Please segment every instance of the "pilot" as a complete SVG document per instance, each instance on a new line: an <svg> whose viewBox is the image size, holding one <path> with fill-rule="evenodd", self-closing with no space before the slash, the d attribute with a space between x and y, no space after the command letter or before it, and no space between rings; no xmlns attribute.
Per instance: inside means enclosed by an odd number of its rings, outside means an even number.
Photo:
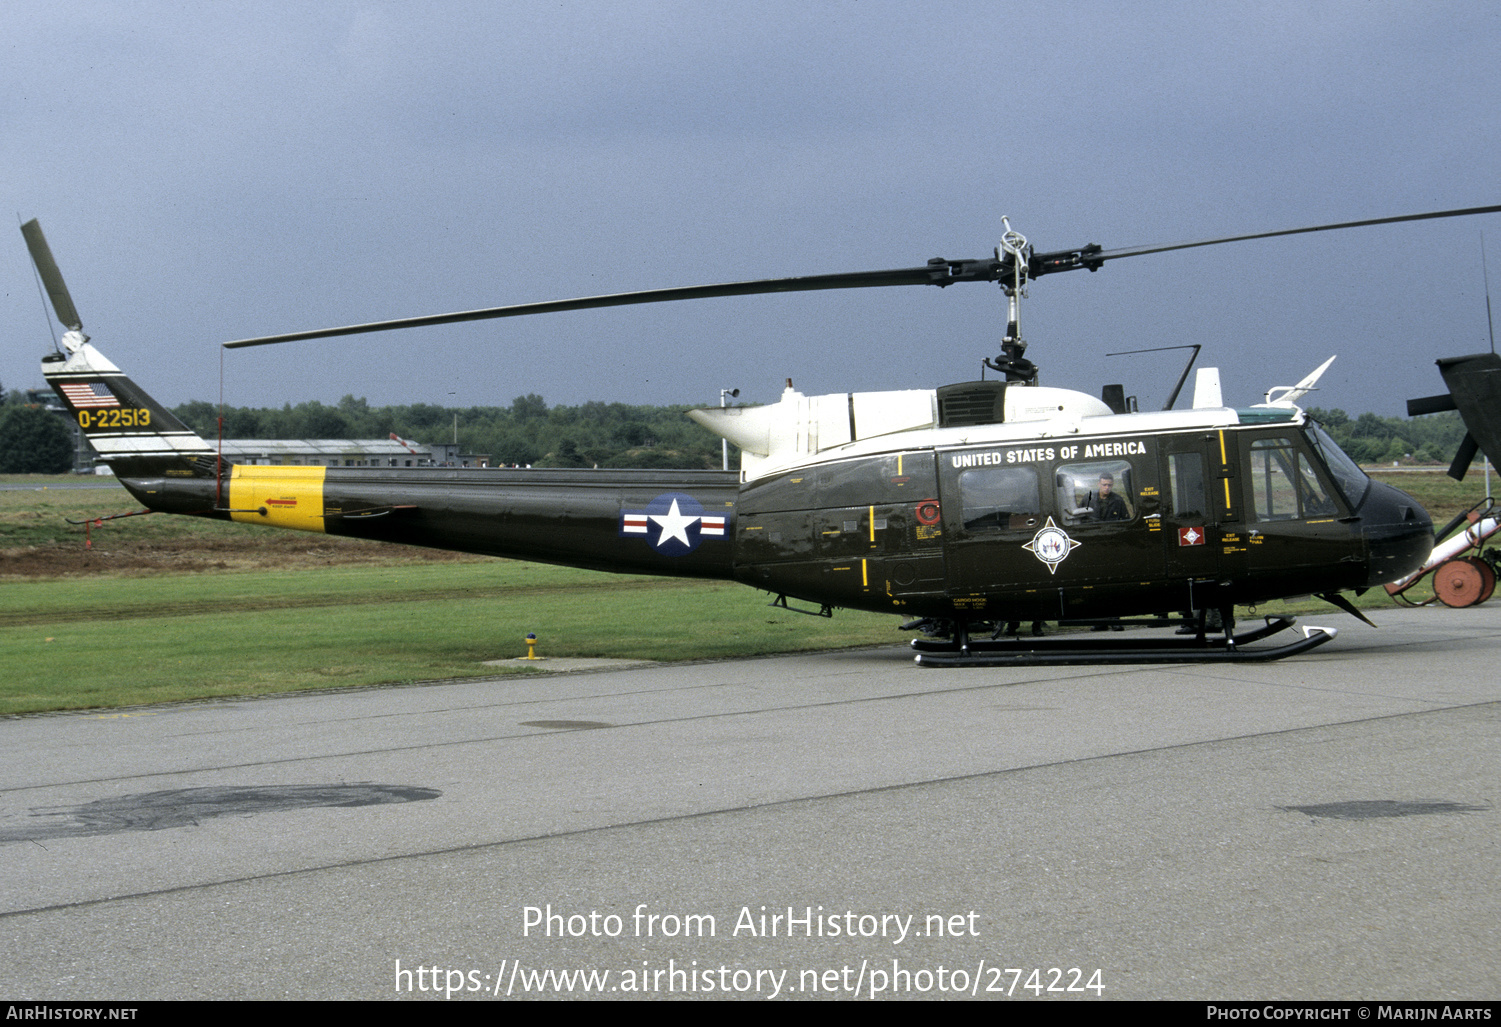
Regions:
<svg viewBox="0 0 1501 1027"><path fill-rule="evenodd" d="M1086 506L1088 519L1096 521L1119 521L1128 520L1130 515L1124 499L1118 494L1113 492L1114 479L1112 474L1107 472L1100 475L1097 492L1089 496Z"/></svg>

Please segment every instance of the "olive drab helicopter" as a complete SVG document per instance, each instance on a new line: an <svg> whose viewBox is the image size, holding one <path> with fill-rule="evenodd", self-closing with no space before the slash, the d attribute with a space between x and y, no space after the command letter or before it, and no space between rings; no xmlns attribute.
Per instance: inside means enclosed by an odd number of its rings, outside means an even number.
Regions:
<svg viewBox="0 0 1501 1027"><path fill-rule="evenodd" d="M1157 246L1038 252L1008 224L993 257L969 261L935 258L917 267L675 288L516 305L239 340L229 348L577 309L766 293L970 282L997 282L1009 302L1001 354L984 362L998 377L922 390L806 396L788 386L778 402L761 407L699 409L689 415L742 449L738 471L480 469L246 465L226 460L91 346L38 224L22 226L27 244L65 335L41 367L66 409L125 487L149 510L609 571L735 580L765 591L787 610L825 615L844 608L899 614L924 633L912 641L922 665L1275 659L1310 649L1333 638L1333 628L1306 628L1287 644L1250 645L1294 625L1285 617L1237 634L1234 609L1311 593L1361 617L1342 593L1376 587L1419 569L1434 544L1430 517L1410 496L1369 478L1297 404L1326 367L1246 408L1224 405L1215 369L1200 367L1190 409L1131 410L1120 386L1107 386L1102 397L1040 385L1019 328L1019 302L1029 281L1066 270L1097 270L1109 260L1250 239L1501 211L1492 205ZM1005 627L1023 621L1081 621L1114 628L1124 618L1177 631L1011 637Z"/></svg>

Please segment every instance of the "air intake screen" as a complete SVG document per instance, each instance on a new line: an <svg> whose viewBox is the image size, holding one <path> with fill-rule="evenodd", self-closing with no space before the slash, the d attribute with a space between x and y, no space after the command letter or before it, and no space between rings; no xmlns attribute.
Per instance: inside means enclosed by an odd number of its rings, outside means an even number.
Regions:
<svg viewBox="0 0 1501 1027"><path fill-rule="evenodd" d="M1004 421L1004 396L1007 383L1000 381L978 381L940 387L937 392L940 427L957 427L1000 423Z"/></svg>

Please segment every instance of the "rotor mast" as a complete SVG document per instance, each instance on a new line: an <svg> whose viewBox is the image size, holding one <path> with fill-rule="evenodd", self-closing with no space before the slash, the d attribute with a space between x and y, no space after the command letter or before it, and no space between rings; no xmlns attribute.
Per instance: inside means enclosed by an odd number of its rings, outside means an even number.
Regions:
<svg viewBox="0 0 1501 1027"><path fill-rule="evenodd" d="M1028 344L1022 339L1019 321L1020 300L1026 296L1025 285L1028 277L1031 249L1025 237L1011 228L1008 216L1002 216L1003 236L995 251L999 273L996 279L1007 297L1008 307L1007 322L1000 355L982 360L985 366L1005 375L1006 381L1031 385L1037 385L1038 369L1035 363L1023 357Z"/></svg>

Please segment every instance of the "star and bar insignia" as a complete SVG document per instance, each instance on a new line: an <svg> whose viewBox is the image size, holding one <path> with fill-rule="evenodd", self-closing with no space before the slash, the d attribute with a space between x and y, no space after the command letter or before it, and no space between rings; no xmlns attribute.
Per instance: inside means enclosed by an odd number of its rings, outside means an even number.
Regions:
<svg viewBox="0 0 1501 1027"><path fill-rule="evenodd" d="M682 556L691 553L705 540L722 538L726 536L727 517L723 515L709 515L698 501L685 493L665 493L655 498L642 510L622 511L619 533L621 537L645 537L658 552L668 556Z"/></svg>

